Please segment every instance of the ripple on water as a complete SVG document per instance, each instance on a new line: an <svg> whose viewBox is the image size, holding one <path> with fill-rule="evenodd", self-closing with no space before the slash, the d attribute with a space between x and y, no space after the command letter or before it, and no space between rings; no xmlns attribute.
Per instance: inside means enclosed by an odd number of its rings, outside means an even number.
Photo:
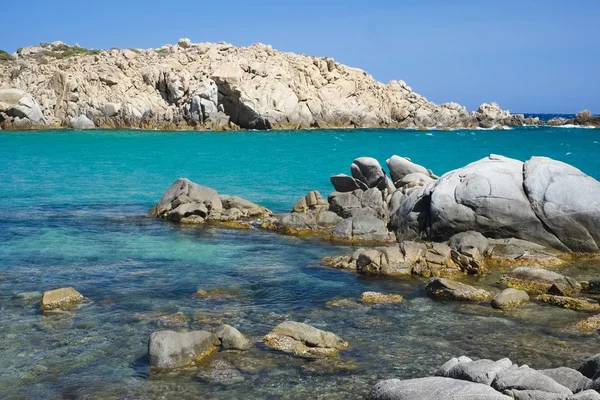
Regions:
<svg viewBox="0 0 600 400"><path fill-rule="evenodd" d="M491 358L505 357L535 367L576 366L581 357L597 352L597 335L579 335L565 329L589 314L532 304L516 310L498 311L488 306L437 301L425 296L423 279L381 279L320 267L321 257L349 252L347 247L281 236L266 232L178 226L145 217L161 194L175 179L185 176L226 193L237 194L283 212L310 189L329 193L329 175L346 172L352 159L369 154L383 162L393 153L408 156L439 174L493 153L524 159L537 154L570 161L592 176L600 177L600 160L589 140L600 141L599 130L516 129L511 131L437 131L430 137L416 131L357 131L224 134L57 133L0 134L0 198L4 199L0 219L0 398L236 398L343 399L362 398L377 380L394 377L407 378L428 375L449 358L460 355ZM175 374L150 374L147 357L147 340L154 329L213 329L224 322L236 326L258 345L247 354L218 352L204 365ZM312 362L267 350L259 341L276 325L292 318L336 333L351 344L335 363ZM72 285L90 300L71 312L40 314L38 310L42 291ZM407 300L401 305L361 305L360 294L367 291L401 294ZM565 271L586 279L596 276L597 262L570 265ZM356 306L336 307L326 303L331 299L356 301ZM496 274L474 283L486 287L495 286ZM570 156L560 144L568 137ZM461 158L446 149L461 147ZM210 295L195 295L202 289Z"/></svg>

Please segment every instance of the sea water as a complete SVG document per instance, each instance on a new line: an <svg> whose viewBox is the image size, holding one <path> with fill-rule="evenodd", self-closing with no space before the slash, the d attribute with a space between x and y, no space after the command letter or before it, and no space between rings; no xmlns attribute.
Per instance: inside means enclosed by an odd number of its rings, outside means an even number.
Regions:
<svg viewBox="0 0 600 400"><path fill-rule="evenodd" d="M257 230L235 230L204 226L182 226L147 217L163 192L180 176L216 189L219 193L238 195L283 213L309 191L317 189L326 197L332 190L328 176L348 172L353 158L372 155L382 163L393 154L408 157L439 175L494 153L525 160L532 156L546 156L572 164L598 180L600 176L600 129L528 128L497 131L465 130L441 131L390 130L349 130L215 133L189 132L103 131L0 132L0 398L292 398L362 398L379 379L419 377L434 373L437 366L454 356L506 358L538 368L577 364L582 357L600 352L597 335L578 335L567 328L590 314L533 304L508 312L495 311L486 304L467 304L431 300L423 291L424 280L415 278L398 279L366 277L321 266L321 257L350 253L353 248ZM149 335L156 330L214 329L224 322L236 326L257 345L247 353L218 352L199 366L172 373L154 373L148 368L147 347ZM351 344L335 361L309 361L270 351L261 344L261 337L284 320L300 321L336 333ZM72 312L41 314L38 310L42 291L69 286L75 287L89 300ZM407 300L403 305L335 307L326 302L337 299L359 300L362 292L369 290L402 294ZM589 262L568 266L581 279L600 276L600 264ZM482 278L472 278L471 283L484 287L494 286L501 272ZM215 296L194 297L201 288Z"/></svg>

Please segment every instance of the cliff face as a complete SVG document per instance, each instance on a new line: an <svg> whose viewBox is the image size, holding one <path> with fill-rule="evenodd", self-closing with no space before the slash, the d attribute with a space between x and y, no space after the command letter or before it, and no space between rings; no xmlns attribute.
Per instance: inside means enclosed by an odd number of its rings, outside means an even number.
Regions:
<svg viewBox="0 0 600 400"><path fill-rule="evenodd" d="M468 113L465 108L455 103L436 105L413 91L402 81L393 81L387 84L379 83L364 71L337 63L333 59L280 52L262 44L239 48L226 43L212 44L208 43L194 44L183 38L177 45L167 45L160 49L91 51L57 42L49 45L22 49L15 60L0 62L0 123L5 127L24 124L35 125L76 126L83 120L86 126L92 126L88 119L99 127L146 128L163 128L272 129L322 127L462 127L535 124L539 121L511 115L494 104L484 105L476 112Z"/></svg>

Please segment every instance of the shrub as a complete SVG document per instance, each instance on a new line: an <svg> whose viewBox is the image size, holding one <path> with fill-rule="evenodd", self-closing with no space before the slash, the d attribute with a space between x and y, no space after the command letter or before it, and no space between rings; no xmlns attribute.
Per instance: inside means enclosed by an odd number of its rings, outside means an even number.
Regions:
<svg viewBox="0 0 600 400"><path fill-rule="evenodd" d="M7 52L3 50L0 50L0 62L6 61L10 61L12 60L12 56Z"/></svg>

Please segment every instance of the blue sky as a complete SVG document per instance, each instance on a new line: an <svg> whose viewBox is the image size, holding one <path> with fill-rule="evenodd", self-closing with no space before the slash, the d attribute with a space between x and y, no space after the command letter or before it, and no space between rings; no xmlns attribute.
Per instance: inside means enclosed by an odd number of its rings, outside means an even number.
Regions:
<svg viewBox="0 0 600 400"><path fill-rule="evenodd" d="M181 37L188 37L195 42L229 42L239 46L262 42L281 50L335 58L339 62L364 69L381 82L402 78L419 93L436 102L456 101L474 110L481 102L495 101L514 112L572 113L586 108L600 114L600 0L543 0L395 0L324 0L282 1L270 0L209 2L184 0L173 2L149 0L59 1L29 0L25 8L16 4L3 7L0 48L12 52L19 47L58 40L91 48L129 47L148 48L176 42Z"/></svg>

